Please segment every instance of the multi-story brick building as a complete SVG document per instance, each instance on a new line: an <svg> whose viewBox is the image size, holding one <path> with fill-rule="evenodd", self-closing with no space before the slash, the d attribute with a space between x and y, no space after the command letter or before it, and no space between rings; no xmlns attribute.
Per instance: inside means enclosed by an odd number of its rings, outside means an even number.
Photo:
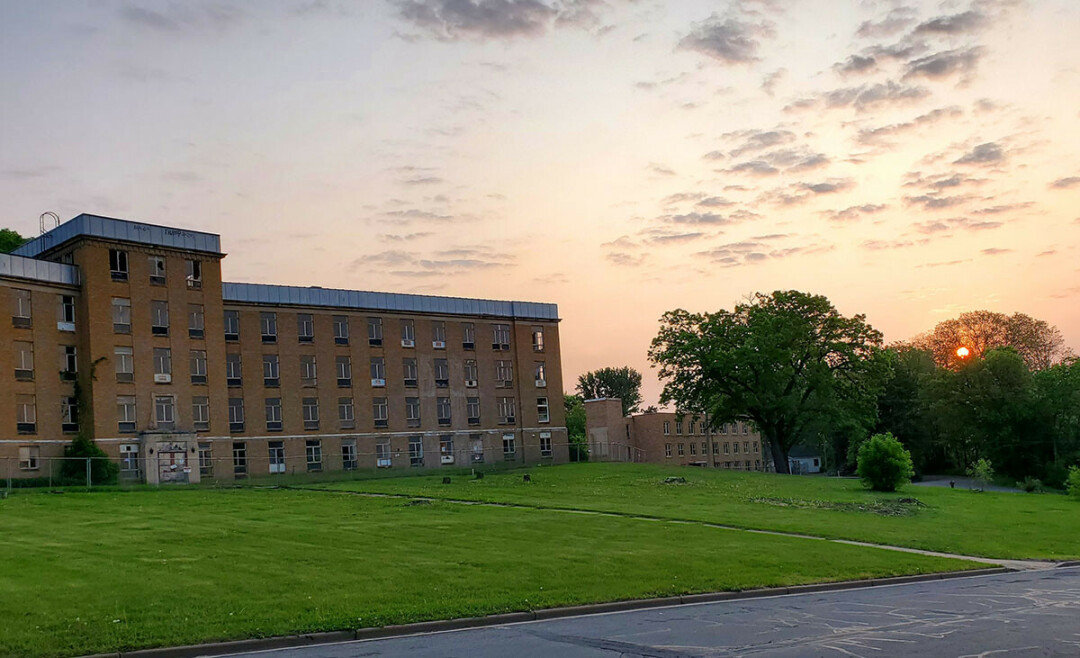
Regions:
<svg viewBox="0 0 1080 658"><path fill-rule="evenodd" d="M11 310L12 321L0 324L0 340L15 347L0 354L0 453L17 477L41 477L79 428L90 429L99 446L121 463L123 476L151 482L349 468L555 462L567 461L557 306L545 304L222 282L220 241L218 235L83 214L0 257L0 304Z"/></svg>
<svg viewBox="0 0 1080 658"><path fill-rule="evenodd" d="M623 416L621 400L608 398L585 401L587 437L591 458L614 461L631 461L761 471L773 471L771 459L764 454L760 434L745 421L721 423L715 426L700 416L667 412Z"/></svg>

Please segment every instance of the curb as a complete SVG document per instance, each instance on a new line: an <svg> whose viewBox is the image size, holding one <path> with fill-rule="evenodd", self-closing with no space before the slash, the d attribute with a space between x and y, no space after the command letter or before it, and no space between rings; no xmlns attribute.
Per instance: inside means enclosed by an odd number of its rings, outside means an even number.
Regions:
<svg viewBox="0 0 1080 658"><path fill-rule="evenodd" d="M1056 568L1060 568L1075 567L1080 566L1080 560L1073 560L1069 561L1061 562L1056 565Z"/></svg>
<svg viewBox="0 0 1080 658"><path fill-rule="evenodd" d="M885 578L695 594L667 597L608 602L456 619L431 621L344 631L335 631L180 646L94 654L82 658L200 658L237 653L380 639L427 633L450 631L597 614L640 610L652 608L811 593L819 593L970 577L1011 573L1016 571L1002 566L979 569ZM1080 565L1079 561L1058 566Z"/></svg>

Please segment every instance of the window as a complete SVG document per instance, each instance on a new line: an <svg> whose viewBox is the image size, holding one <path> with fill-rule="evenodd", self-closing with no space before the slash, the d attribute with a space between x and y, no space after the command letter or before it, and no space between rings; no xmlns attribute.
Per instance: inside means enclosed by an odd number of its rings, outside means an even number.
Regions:
<svg viewBox="0 0 1080 658"><path fill-rule="evenodd" d="M356 439L344 439L341 444L342 466L343 470L356 470L358 466Z"/></svg>
<svg viewBox="0 0 1080 658"><path fill-rule="evenodd" d="M212 445L209 443L198 443L198 458L200 475L204 477L213 477L213 466Z"/></svg>
<svg viewBox="0 0 1080 658"><path fill-rule="evenodd" d="M300 343L314 343L314 322L312 314L297 314L298 330L298 339Z"/></svg>
<svg viewBox="0 0 1080 658"><path fill-rule="evenodd" d="M381 346L383 339L383 331L381 318L375 317L369 317L367 320L369 345L374 346Z"/></svg>
<svg viewBox="0 0 1080 658"><path fill-rule="evenodd" d="M189 304L188 309L189 331L189 338L198 339L204 338L205 332L205 317L204 306L200 304Z"/></svg>
<svg viewBox="0 0 1080 658"><path fill-rule="evenodd" d="M234 442L232 445L234 476L238 477L242 477L246 476L247 472L246 443L242 442Z"/></svg>
<svg viewBox="0 0 1080 658"><path fill-rule="evenodd" d="M224 332L226 341L239 341L239 312L235 310L224 310Z"/></svg>
<svg viewBox="0 0 1080 658"><path fill-rule="evenodd" d="M169 318L168 305L167 301L155 300L150 302L151 322L151 331L154 336L167 336L169 333Z"/></svg>
<svg viewBox="0 0 1080 658"><path fill-rule="evenodd" d="M228 413L230 432L243 432L245 427L245 422L244 403L243 398L228 398Z"/></svg>
<svg viewBox="0 0 1080 658"><path fill-rule="evenodd" d="M307 387L312 387L317 385L317 378L316 357L313 355L300 355L301 377L301 385Z"/></svg>
<svg viewBox="0 0 1080 658"><path fill-rule="evenodd" d="M512 424L516 422L515 401L513 397L499 397L497 400L499 415L498 424Z"/></svg>
<svg viewBox="0 0 1080 658"><path fill-rule="evenodd" d="M67 380L74 380L78 370L77 347L73 345L60 345L60 374L62 379Z"/></svg>
<svg viewBox="0 0 1080 658"><path fill-rule="evenodd" d="M410 466L415 467L422 467L424 462L423 445L422 436L409 436L409 448Z"/></svg>
<svg viewBox="0 0 1080 658"><path fill-rule="evenodd" d="M690 451L690 455L695 456L697 455L697 448L696 443L692 442L689 445Z"/></svg>
<svg viewBox="0 0 1080 658"><path fill-rule="evenodd" d="M544 352L544 334L543 327L535 326L532 329L532 346L534 352Z"/></svg>
<svg viewBox="0 0 1080 658"><path fill-rule="evenodd" d="M405 402L406 418L408 427L419 427L421 424L421 411L419 397L406 397Z"/></svg>
<svg viewBox="0 0 1080 658"><path fill-rule="evenodd" d="M319 427L319 398L309 397L302 399L302 407L304 426L304 430L317 430Z"/></svg>
<svg viewBox="0 0 1080 658"><path fill-rule="evenodd" d="M335 315L333 318L333 327L335 344L340 345L349 345L349 319L347 316ZM355 451L355 443L354 448Z"/></svg>
<svg viewBox="0 0 1080 658"><path fill-rule="evenodd" d="M509 325L503 324L492 324L493 334L493 339L492 348L497 351L500 350L504 351L509 350L510 336L510 330Z"/></svg>
<svg viewBox="0 0 1080 658"><path fill-rule="evenodd" d="M467 421L469 425L480 425L480 397L467 397Z"/></svg>
<svg viewBox="0 0 1080 658"><path fill-rule="evenodd" d="M665 457L668 458L672 457L672 444L670 443L665 443Z"/></svg>
<svg viewBox="0 0 1080 658"><path fill-rule="evenodd" d="M496 388L510 388L513 384L513 369L512 362L508 360L500 360L496 362Z"/></svg>
<svg viewBox="0 0 1080 658"><path fill-rule="evenodd" d="M712 445L712 452L714 455L718 455L720 450L720 446L718 442L714 442Z"/></svg>
<svg viewBox="0 0 1080 658"><path fill-rule="evenodd" d="M552 444L550 432L541 432L539 436L541 457L552 457Z"/></svg>
<svg viewBox="0 0 1080 658"><path fill-rule="evenodd" d="M353 399L349 397L338 398L338 405L339 427L344 430L349 429L355 429L355 416Z"/></svg>
<svg viewBox="0 0 1080 658"><path fill-rule="evenodd" d="M695 422L691 421L689 424L687 433L692 436L695 432Z"/></svg>
<svg viewBox="0 0 1080 658"><path fill-rule="evenodd" d="M114 333L123 334L131 334L131 306L130 299L126 298L112 298L112 312L114 329Z"/></svg>
<svg viewBox="0 0 1080 658"><path fill-rule="evenodd" d="M475 388L478 384L478 369L476 360L470 360L464 360L464 378L466 387Z"/></svg>
<svg viewBox="0 0 1080 658"><path fill-rule="evenodd" d="M110 261L110 274L113 281L127 281L129 272L128 263L127 252L120 250L110 249L109 253Z"/></svg>
<svg viewBox="0 0 1080 658"><path fill-rule="evenodd" d="M451 399L448 397L437 397L437 421L440 426L447 426L451 425Z"/></svg>
<svg viewBox="0 0 1080 658"><path fill-rule="evenodd" d="M475 350L475 325L472 323L462 323L463 349L468 350Z"/></svg>
<svg viewBox="0 0 1080 658"><path fill-rule="evenodd" d="M535 362L534 374L535 378L535 386L538 388L546 388L546 370L544 362Z"/></svg>
<svg viewBox="0 0 1080 658"><path fill-rule="evenodd" d="M139 445L137 444L126 443L120 445L120 470L126 476L130 478L137 478L140 470Z"/></svg>
<svg viewBox="0 0 1080 658"><path fill-rule="evenodd" d="M416 388L418 384L418 368L416 358L403 358L402 362L403 366L403 374L404 386L407 388Z"/></svg>
<svg viewBox="0 0 1080 658"><path fill-rule="evenodd" d="M262 359L263 367L264 387L275 388L280 386L280 371L279 356L276 354L263 354Z"/></svg>
<svg viewBox="0 0 1080 658"><path fill-rule="evenodd" d="M155 375L154 379L155 383L171 383L171 348L153 348L154 371Z"/></svg>
<svg viewBox="0 0 1080 658"><path fill-rule="evenodd" d="M322 470L322 449L320 440L306 440L306 454L307 470L310 472L318 472Z"/></svg>
<svg viewBox="0 0 1080 658"><path fill-rule="evenodd" d="M663 424L663 434L666 435L670 435L670 421L664 421Z"/></svg>
<svg viewBox="0 0 1080 658"><path fill-rule="evenodd" d="M269 465L269 472L272 474L286 473L286 461L285 450L283 441L268 441Z"/></svg>
<svg viewBox="0 0 1080 658"><path fill-rule="evenodd" d="M475 464L484 462L484 448L482 435L478 434L470 434L470 445L471 461Z"/></svg>
<svg viewBox="0 0 1080 658"><path fill-rule="evenodd" d="M738 441L734 441L733 443L732 441L733 449L733 453L735 454L739 454L739 445Z"/></svg>
<svg viewBox="0 0 1080 658"><path fill-rule="evenodd" d="M434 359L434 376L435 386L438 388L447 388L449 385L449 368L447 359Z"/></svg>
<svg viewBox="0 0 1080 658"><path fill-rule="evenodd" d="M205 396L196 396L192 398L192 409L193 429L196 431L209 431L210 427L209 414L209 398Z"/></svg>
<svg viewBox="0 0 1080 658"><path fill-rule="evenodd" d="M730 445L728 442L724 442L723 447L724 445L724 453L725 455L730 454Z"/></svg>
<svg viewBox="0 0 1080 658"><path fill-rule="evenodd" d="M114 348L114 357L116 380L118 382L134 382L133 355L133 349L130 347L123 347L119 346Z"/></svg>
<svg viewBox="0 0 1080 658"><path fill-rule="evenodd" d="M746 423L742 423L742 434L746 436L749 432L749 425Z"/></svg>
<svg viewBox="0 0 1080 658"><path fill-rule="evenodd" d="M537 397L537 407L538 423L546 423L550 422L549 406L547 397Z"/></svg>
<svg viewBox="0 0 1080 658"><path fill-rule="evenodd" d="M74 331L75 317L75 299L73 296L59 295L60 304L58 316L58 329L62 331Z"/></svg>
<svg viewBox="0 0 1080 658"><path fill-rule="evenodd" d="M684 456L685 454L685 445L682 443L678 443L677 448L678 457L679 456Z"/></svg>
<svg viewBox="0 0 1080 658"><path fill-rule="evenodd" d="M265 398L265 413L266 427L267 431L281 431L283 426L282 417L282 407L280 398Z"/></svg>
<svg viewBox="0 0 1080 658"><path fill-rule="evenodd" d="M170 431L175 429L175 404L173 396L155 396L155 423L157 429L162 430Z"/></svg>
<svg viewBox="0 0 1080 658"><path fill-rule="evenodd" d="M371 357L369 363L369 368L371 380L372 387L385 387L385 362L383 357Z"/></svg>
<svg viewBox="0 0 1080 658"><path fill-rule="evenodd" d="M454 463L454 456L453 439L452 435L445 434L440 436L439 448L440 456L440 463L445 465Z"/></svg>
<svg viewBox="0 0 1080 658"><path fill-rule="evenodd" d="M445 349L446 345L446 329L444 321L432 321L432 346L436 349Z"/></svg>
<svg viewBox="0 0 1080 658"><path fill-rule="evenodd" d="M19 466L20 470L35 470L39 469L40 457L40 448L37 446L20 446L19 451Z"/></svg>
<svg viewBox="0 0 1080 658"><path fill-rule="evenodd" d="M24 341L14 341L15 359L15 376L16 380L25 381L33 381L34 377L34 364L33 343Z"/></svg>
<svg viewBox="0 0 1080 658"><path fill-rule="evenodd" d="M117 409L118 431L122 433L132 433L136 431L136 400L135 396L117 396Z"/></svg>
<svg viewBox="0 0 1080 658"><path fill-rule="evenodd" d="M699 433L704 436L707 432L707 425L705 421L701 421L699 425Z"/></svg>
<svg viewBox="0 0 1080 658"><path fill-rule="evenodd" d="M61 396L61 428L63 433L74 433L78 431L78 399L72 396Z"/></svg>
<svg viewBox="0 0 1080 658"><path fill-rule="evenodd" d="M744 440L743 444L743 448L744 454L749 454L750 452L749 442Z"/></svg>
<svg viewBox="0 0 1080 658"><path fill-rule="evenodd" d="M186 270L185 276L186 280L187 289L202 289L202 262L197 260L186 260L185 266Z"/></svg>
<svg viewBox="0 0 1080 658"><path fill-rule="evenodd" d="M383 397L373 398L373 422L375 428L384 428L388 427L388 405L387 398Z"/></svg>
<svg viewBox="0 0 1080 658"><path fill-rule="evenodd" d="M189 355L190 376L192 384L207 384L207 354L205 350L190 350Z"/></svg>
<svg viewBox="0 0 1080 658"><path fill-rule="evenodd" d="M21 328L28 328L32 326L32 314L31 291L22 289L13 289L14 301L12 322L14 327Z"/></svg>
<svg viewBox="0 0 1080 658"><path fill-rule="evenodd" d="M753 444L753 452L755 453L759 453L759 443L755 441Z"/></svg>
<svg viewBox="0 0 1080 658"><path fill-rule="evenodd" d="M516 440L514 434L503 434L503 452L505 461L514 461L516 458Z"/></svg>
<svg viewBox="0 0 1080 658"><path fill-rule="evenodd" d="M728 423L723 423L720 427L720 434L724 435L728 434Z"/></svg>
<svg viewBox="0 0 1080 658"><path fill-rule="evenodd" d="M347 356L338 356L335 358L337 377L337 383L339 387L352 387L351 357Z"/></svg>
<svg viewBox="0 0 1080 658"><path fill-rule="evenodd" d="M415 347L415 332L414 321L410 319L403 319L400 321L401 331L401 345L404 347Z"/></svg>
<svg viewBox="0 0 1080 658"><path fill-rule="evenodd" d="M240 353L226 353L226 370L227 386L236 387L242 386L242 362Z"/></svg>
<svg viewBox="0 0 1080 658"><path fill-rule="evenodd" d="M260 312L261 339L264 344L272 344L277 342L277 318L275 312Z"/></svg>
<svg viewBox="0 0 1080 658"><path fill-rule="evenodd" d="M161 256L148 256L149 270L149 280L151 285L157 285L164 286L166 283L166 269L165 258Z"/></svg>
<svg viewBox="0 0 1080 658"><path fill-rule="evenodd" d="M378 468L390 468L392 463L390 439L385 439L379 441L376 445L376 464Z"/></svg>

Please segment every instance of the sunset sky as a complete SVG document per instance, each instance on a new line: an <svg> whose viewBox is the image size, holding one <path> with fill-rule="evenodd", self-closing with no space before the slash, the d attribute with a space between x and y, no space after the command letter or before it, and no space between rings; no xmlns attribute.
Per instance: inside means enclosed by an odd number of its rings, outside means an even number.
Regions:
<svg viewBox="0 0 1080 658"><path fill-rule="evenodd" d="M221 233L226 280L558 302L567 389L585 370L629 364L645 372L645 403L655 403L660 390L645 353L665 309L727 309L750 292L792 288L825 294L846 314L861 313L890 340L905 339L965 310L1021 311L1058 325L1075 352L1080 345L1080 1L1060 0L934 2L811 0L678 1L626 0L402 0L259 2L0 1L0 224L34 236L43 210L68 219L80 211Z"/></svg>

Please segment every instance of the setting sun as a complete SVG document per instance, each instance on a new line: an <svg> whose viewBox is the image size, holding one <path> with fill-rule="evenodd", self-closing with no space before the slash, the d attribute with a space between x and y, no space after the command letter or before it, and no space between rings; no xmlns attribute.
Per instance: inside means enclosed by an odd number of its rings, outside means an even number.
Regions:
<svg viewBox="0 0 1080 658"><path fill-rule="evenodd" d="M962 359L963 359L969 356L969 349L966 347L959 347L956 351L957 356Z"/></svg>

